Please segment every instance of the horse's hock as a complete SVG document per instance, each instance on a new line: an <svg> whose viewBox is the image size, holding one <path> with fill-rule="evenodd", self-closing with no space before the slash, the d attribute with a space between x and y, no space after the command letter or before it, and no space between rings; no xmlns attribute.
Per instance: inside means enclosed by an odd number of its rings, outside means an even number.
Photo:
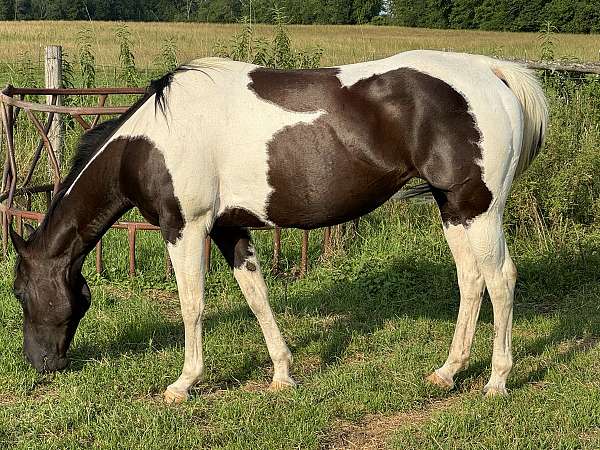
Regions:
<svg viewBox="0 0 600 450"><path fill-rule="evenodd" d="M63 176L59 159L49 134L57 117L69 117L86 131L95 127L103 116L113 116L123 114L130 106L107 106L108 97L145 94L145 88L103 88L81 89L17 88L10 85L0 92L1 117L0 152L4 152L4 163L0 196L0 203L3 255L7 256L9 228L14 219L16 232L22 236L24 220L39 223L44 219L44 212L32 211L33 195L44 195L48 208L54 195L58 192ZM129 274L134 277L136 270L136 236L138 231L159 231L158 227L145 222L118 221L111 228L127 230L129 247ZM36 131L39 139L28 164L18 164L19 156L28 155L27 142L18 149L15 138L22 126L17 126L20 113L23 113ZM34 175L45 150L51 182L43 184L34 184ZM275 228L273 234L273 250L272 269L278 271L281 252L281 229ZM308 269L308 255L309 231L303 231L299 275L305 275ZM331 253L334 239L331 227L324 229L322 252L325 257ZM60 102L61 97L77 98L81 100L97 98L96 106L63 106L74 102ZM99 274L103 271L102 238L96 246L96 269ZM27 100L28 97L48 96L49 104L43 104ZM211 241L207 238L205 261L208 269L210 265ZM165 274L170 275L172 270L167 252L165 252ZM20 199L23 206L17 206L15 199Z"/></svg>

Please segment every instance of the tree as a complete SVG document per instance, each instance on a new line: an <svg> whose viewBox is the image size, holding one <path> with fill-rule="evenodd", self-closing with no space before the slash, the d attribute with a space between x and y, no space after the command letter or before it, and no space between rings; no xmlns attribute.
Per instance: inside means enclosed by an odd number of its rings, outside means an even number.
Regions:
<svg viewBox="0 0 600 450"><path fill-rule="evenodd" d="M572 32L587 33L594 32L596 33L600 31L600 0L587 0L589 1L580 2L574 15L571 30Z"/></svg>
<svg viewBox="0 0 600 450"><path fill-rule="evenodd" d="M395 23L399 25L413 27L423 26L423 18L426 14L426 5L425 0L392 0L391 5L391 12Z"/></svg>
<svg viewBox="0 0 600 450"><path fill-rule="evenodd" d="M383 8L383 0L354 0L352 11L352 16L351 18L353 23L366 23L370 22L375 16L379 15Z"/></svg>
<svg viewBox="0 0 600 450"><path fill-rule="evenodd" d="M31 0L15 0L15 18L19 20L27 20L32 18L31 14L32 10Z"/></svg>
<svg viewBox="0 0 600 450"><path fill-rule="evenodd" d="M480 0L454 0L448 21L449 27L457 29L469 29L476 28L475 17L475 9L478 4L480 4Z"/></svg>
<svg viewBox="0 0 600 450"><path fill-rule="evenodd" d="M14 19L14 10L13 6L14 4L13 0L0 0L0 20L10 20Z"/></svg>

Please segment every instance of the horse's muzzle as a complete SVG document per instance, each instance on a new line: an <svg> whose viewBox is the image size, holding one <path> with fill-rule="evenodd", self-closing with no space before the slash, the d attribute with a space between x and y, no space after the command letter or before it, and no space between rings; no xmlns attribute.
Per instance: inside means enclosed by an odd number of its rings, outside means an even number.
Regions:
<svg viewBox="0 0 600 450"><path fill-rule="evenodd" d="M46 373L60 371L65 369L69 364L69 359L65 356L57 356L59 355L51 356L42 354L38 357L34 357L28 353L30 352L24 351L25 355L28 362L40 373Z"/></svg>

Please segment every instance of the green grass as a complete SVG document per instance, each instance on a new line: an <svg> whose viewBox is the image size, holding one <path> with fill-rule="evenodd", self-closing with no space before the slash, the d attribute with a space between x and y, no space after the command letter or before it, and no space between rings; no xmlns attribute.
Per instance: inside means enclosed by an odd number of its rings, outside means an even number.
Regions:
<svg viewBox="0 0 600 450"><path fill-rule="evenodd" d="M600 336L600 232L591 230L579 239L549 236L542 246L530 238L515 237L510 244L520 273L515 309L514 345L516 365L509 380L510 398L498 400L483 399L479 393L489 373L493 328L490 302L484 303L469 370L460 377L455 392L443 393L426 385L421 378L444 361L453 332L458 296L453 263L431 206L391 205L361 221L360 236L329 260L317 262L314 238L312 269L306 279L267 276L273 308L295 358L293 375L301 384L296 391L267 393L271 364L257 324L219 255L208 278L205 338L206 374L189 403L176 407L165 406L159 398L163 389L178 376L182 361L183 334L173 280L161 280L161 248L141 263L141 275L129 281L122 261L107 277L92 282L93 306L82 323L72 348L72 364L68 372L39 376L22 358L21 313L11 294L11 276L0 279L0 447L76 448L83 446L133 448L316 448L335 442L340 422L359 422L368 414L412 414L438 399L453 398L449 407L439 412L434 408L416 426L406 421L389 438L397 448L424 447L464 448L477 441L481 448L598 447L600 419L600 350L596 344ZM288 232L285 241L284 266L289 270L297 259L299 232ZM256 237L265 268L269 267L270 239L265 232ZM93 275L89 260L85 275ZM159 239L156 235L147 234L145 240Z"/></svg>

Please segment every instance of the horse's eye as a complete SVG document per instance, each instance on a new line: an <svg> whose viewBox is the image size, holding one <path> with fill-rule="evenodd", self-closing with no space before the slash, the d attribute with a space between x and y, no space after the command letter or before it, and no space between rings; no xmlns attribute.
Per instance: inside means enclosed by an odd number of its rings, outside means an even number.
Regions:
<svg viewBox="0 0 600 450"><path fill-rule="evenodd" d="M14 294L16 298L22 306L24 303L24 293L23 293L19 291L13 291Z"/></svg>

